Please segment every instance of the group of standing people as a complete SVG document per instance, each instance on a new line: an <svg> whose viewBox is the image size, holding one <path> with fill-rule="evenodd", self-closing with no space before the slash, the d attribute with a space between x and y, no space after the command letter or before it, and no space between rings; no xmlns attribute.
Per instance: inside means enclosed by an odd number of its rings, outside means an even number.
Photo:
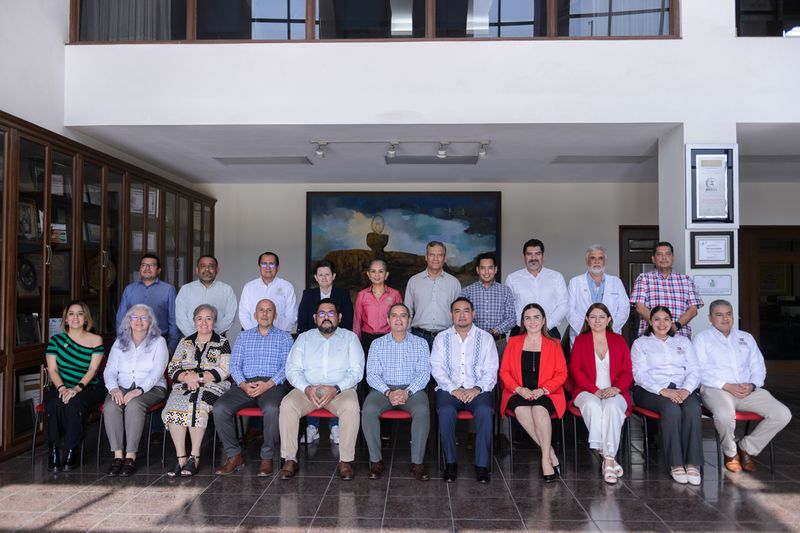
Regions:
<svg viewBox="0 0 800 533"><path fill-rule="evenodd" d="M751 336L733 328L732 306L724 300L710 304L711 328L691 342L689 322L703 304L690 278L672 271L673 247L664 241L654 246L653 271L639 276L629 300L620 278L605 273L606 250L592 245L585 254L587 271L566 284L562 274L544 267L544 243L533 238L523 245L524 268L509 275L504 285L496 281L497 261L490 253L477 257L478 281L466 287L445 270L446 246L435 240L426 245L426 269L409 279L404 297L386 283L390 273L384 260L372 260L366 271L370 285L357 294L354 306L347 291L334 286L335 265L324 261L315 266L316 287L304 291L298 307L293 285L277 276L280 264L277 254L267 251L258 257L260 277L246 284L238 301L229 285L216 281L218 260L206 255L197 262L197 280L182 287L176 298L174 287L159 280L159 258L148 254L141 258L140 280L126 287L118 316L118 334L103 375L108 390L104 406L105 423L114 457L108 474L126 476L136 471L136 456L146 414L167 399L161 416L175 444L177 462L168 475L193 475L199 469L200 445L212 411L228 459L215 473L227 476L246 463L232 420L241 407L258 406L263 412L263 437L259 475L272 475L274 454L280 448L282 480L296 476L299 419L319 408L332 413L330 436L339 447L339 476L352 480L356 438L361 426L370 453L369 478L382 477L380 415L391 408L408 411L412 418L411 472L417 480L429 480L423 462L430 424L430 397L434 397L445 462L443 480L453 482L457 476L455 426L458 412L466 410L474 417L476 480L489 483L490 444L495 432L493 390L499 379L501 390L500 414L515 418L541 449L541 475L549 483L560 476L560 464L551 444L551 418L565 415L569 393L589 429L589 446L600 455L602 478L615 484L624 471L616 459L622 427L634 402L661 415L661 432L672 478L679 483L700 484L702 459L700 420L701 398L713 413L729 471L754 470L753 459L792 415L763 389L764 362ZM103 358L102 340L91 332L91 318L85 304L73 301L64 311L64 332L51 338L46 355L51 382L45 398L51 470L74 468L86 411L106 393L96 376ZM751 435L733 443L734 410L755 411L766 418ZM640 335L630 350L619 333L633 305L641 318ZM569 366L561 349L559 324L568 320L572 347ZM237 312L243 329L232 349L224 335ZM303 437L307 443L319 438L318 421L311 420ZM66 454L63 462L58 444L63 435ZM185 439L188 430L191 444L187 454ZM432 376L435 392L426 392Z"/></svg>

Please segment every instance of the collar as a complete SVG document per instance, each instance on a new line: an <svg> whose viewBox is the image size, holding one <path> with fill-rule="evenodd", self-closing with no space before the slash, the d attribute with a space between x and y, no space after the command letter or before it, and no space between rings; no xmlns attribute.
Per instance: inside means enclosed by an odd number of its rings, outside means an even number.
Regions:
<svg viewBox="0 0 800 533"><path fill-rule="evenodd" d="M161 282L160 278L156 278L156 280L148 286L140 279L137 283L147 288L154 286L160 283L162 283Z"/></svg>

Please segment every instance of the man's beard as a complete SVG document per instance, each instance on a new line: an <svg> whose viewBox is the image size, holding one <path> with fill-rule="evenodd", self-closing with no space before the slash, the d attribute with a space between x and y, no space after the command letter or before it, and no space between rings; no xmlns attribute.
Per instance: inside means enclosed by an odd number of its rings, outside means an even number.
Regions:
<svg viewBox="0 0 800 533"><path fill-rule="evenodd" d="M318 326L318 330L323 334L330 334L334 332L338 327L339 326L335 326L329 321L322 322L324 323ZM331 325L325 327L325 322L326 322Z"/></svg>
<svg viewBox="0 0 800 533"><path fill-rule="evenodd" d="M603 274L605 270L605 266L601 266L603 267L590 267L589 269L591 273L596 274L596 275Z"/></svg>

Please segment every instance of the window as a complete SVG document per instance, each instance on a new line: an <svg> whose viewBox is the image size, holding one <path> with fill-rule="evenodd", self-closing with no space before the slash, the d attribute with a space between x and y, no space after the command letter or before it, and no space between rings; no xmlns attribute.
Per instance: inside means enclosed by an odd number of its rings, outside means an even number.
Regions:
<svg viewBox="0 0 800 533"><path fill-rule="evenodd" d="M739 36L754 36L758 37L771 36L800 37L800 3L795 0L737 0L736 5L737 32Z"/></svg>

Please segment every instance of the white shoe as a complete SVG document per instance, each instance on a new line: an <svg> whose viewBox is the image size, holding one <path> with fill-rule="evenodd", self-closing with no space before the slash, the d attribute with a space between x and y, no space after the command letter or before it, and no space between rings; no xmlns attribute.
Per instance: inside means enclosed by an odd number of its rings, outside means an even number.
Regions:
<svg viewBox="0 0 800 533"><path fill-rule="evenodd" d="M621 465L615 460L613 462L614 472L615 474L618 478L623 476L624 472L624 471Z"/></svg>
<svg viewBox="0 0 800 533"><path fill-rule="evenodd" d="M681 484L687 484L689 480L686 470L682 467L676 467L671 470L670 474L673 480Z"/></svg>
<svg viewBox="0 0 800 533"><path fill-rule="evenodd" d="M331 426L330 431L330 435L331 443L334 444L338 445L340 441L340 434L339 427L340 426L336 425L335 426Z"/></svg>
<svg viewBox="0 0 800 533"><path fill-rule="evenodd" d="M687 480L689 484L695 486L699 486L702 481L700 472L696 467L691 467L686 470L687 476Z"/></svg>
<svg viewBox="0 0 800 533"><path fill-rule="evenodd" d="M301 436L300 442L304 444L314 442L320 439L318 428L312 425L308 425L306 429L305 435Z"/></svg>

